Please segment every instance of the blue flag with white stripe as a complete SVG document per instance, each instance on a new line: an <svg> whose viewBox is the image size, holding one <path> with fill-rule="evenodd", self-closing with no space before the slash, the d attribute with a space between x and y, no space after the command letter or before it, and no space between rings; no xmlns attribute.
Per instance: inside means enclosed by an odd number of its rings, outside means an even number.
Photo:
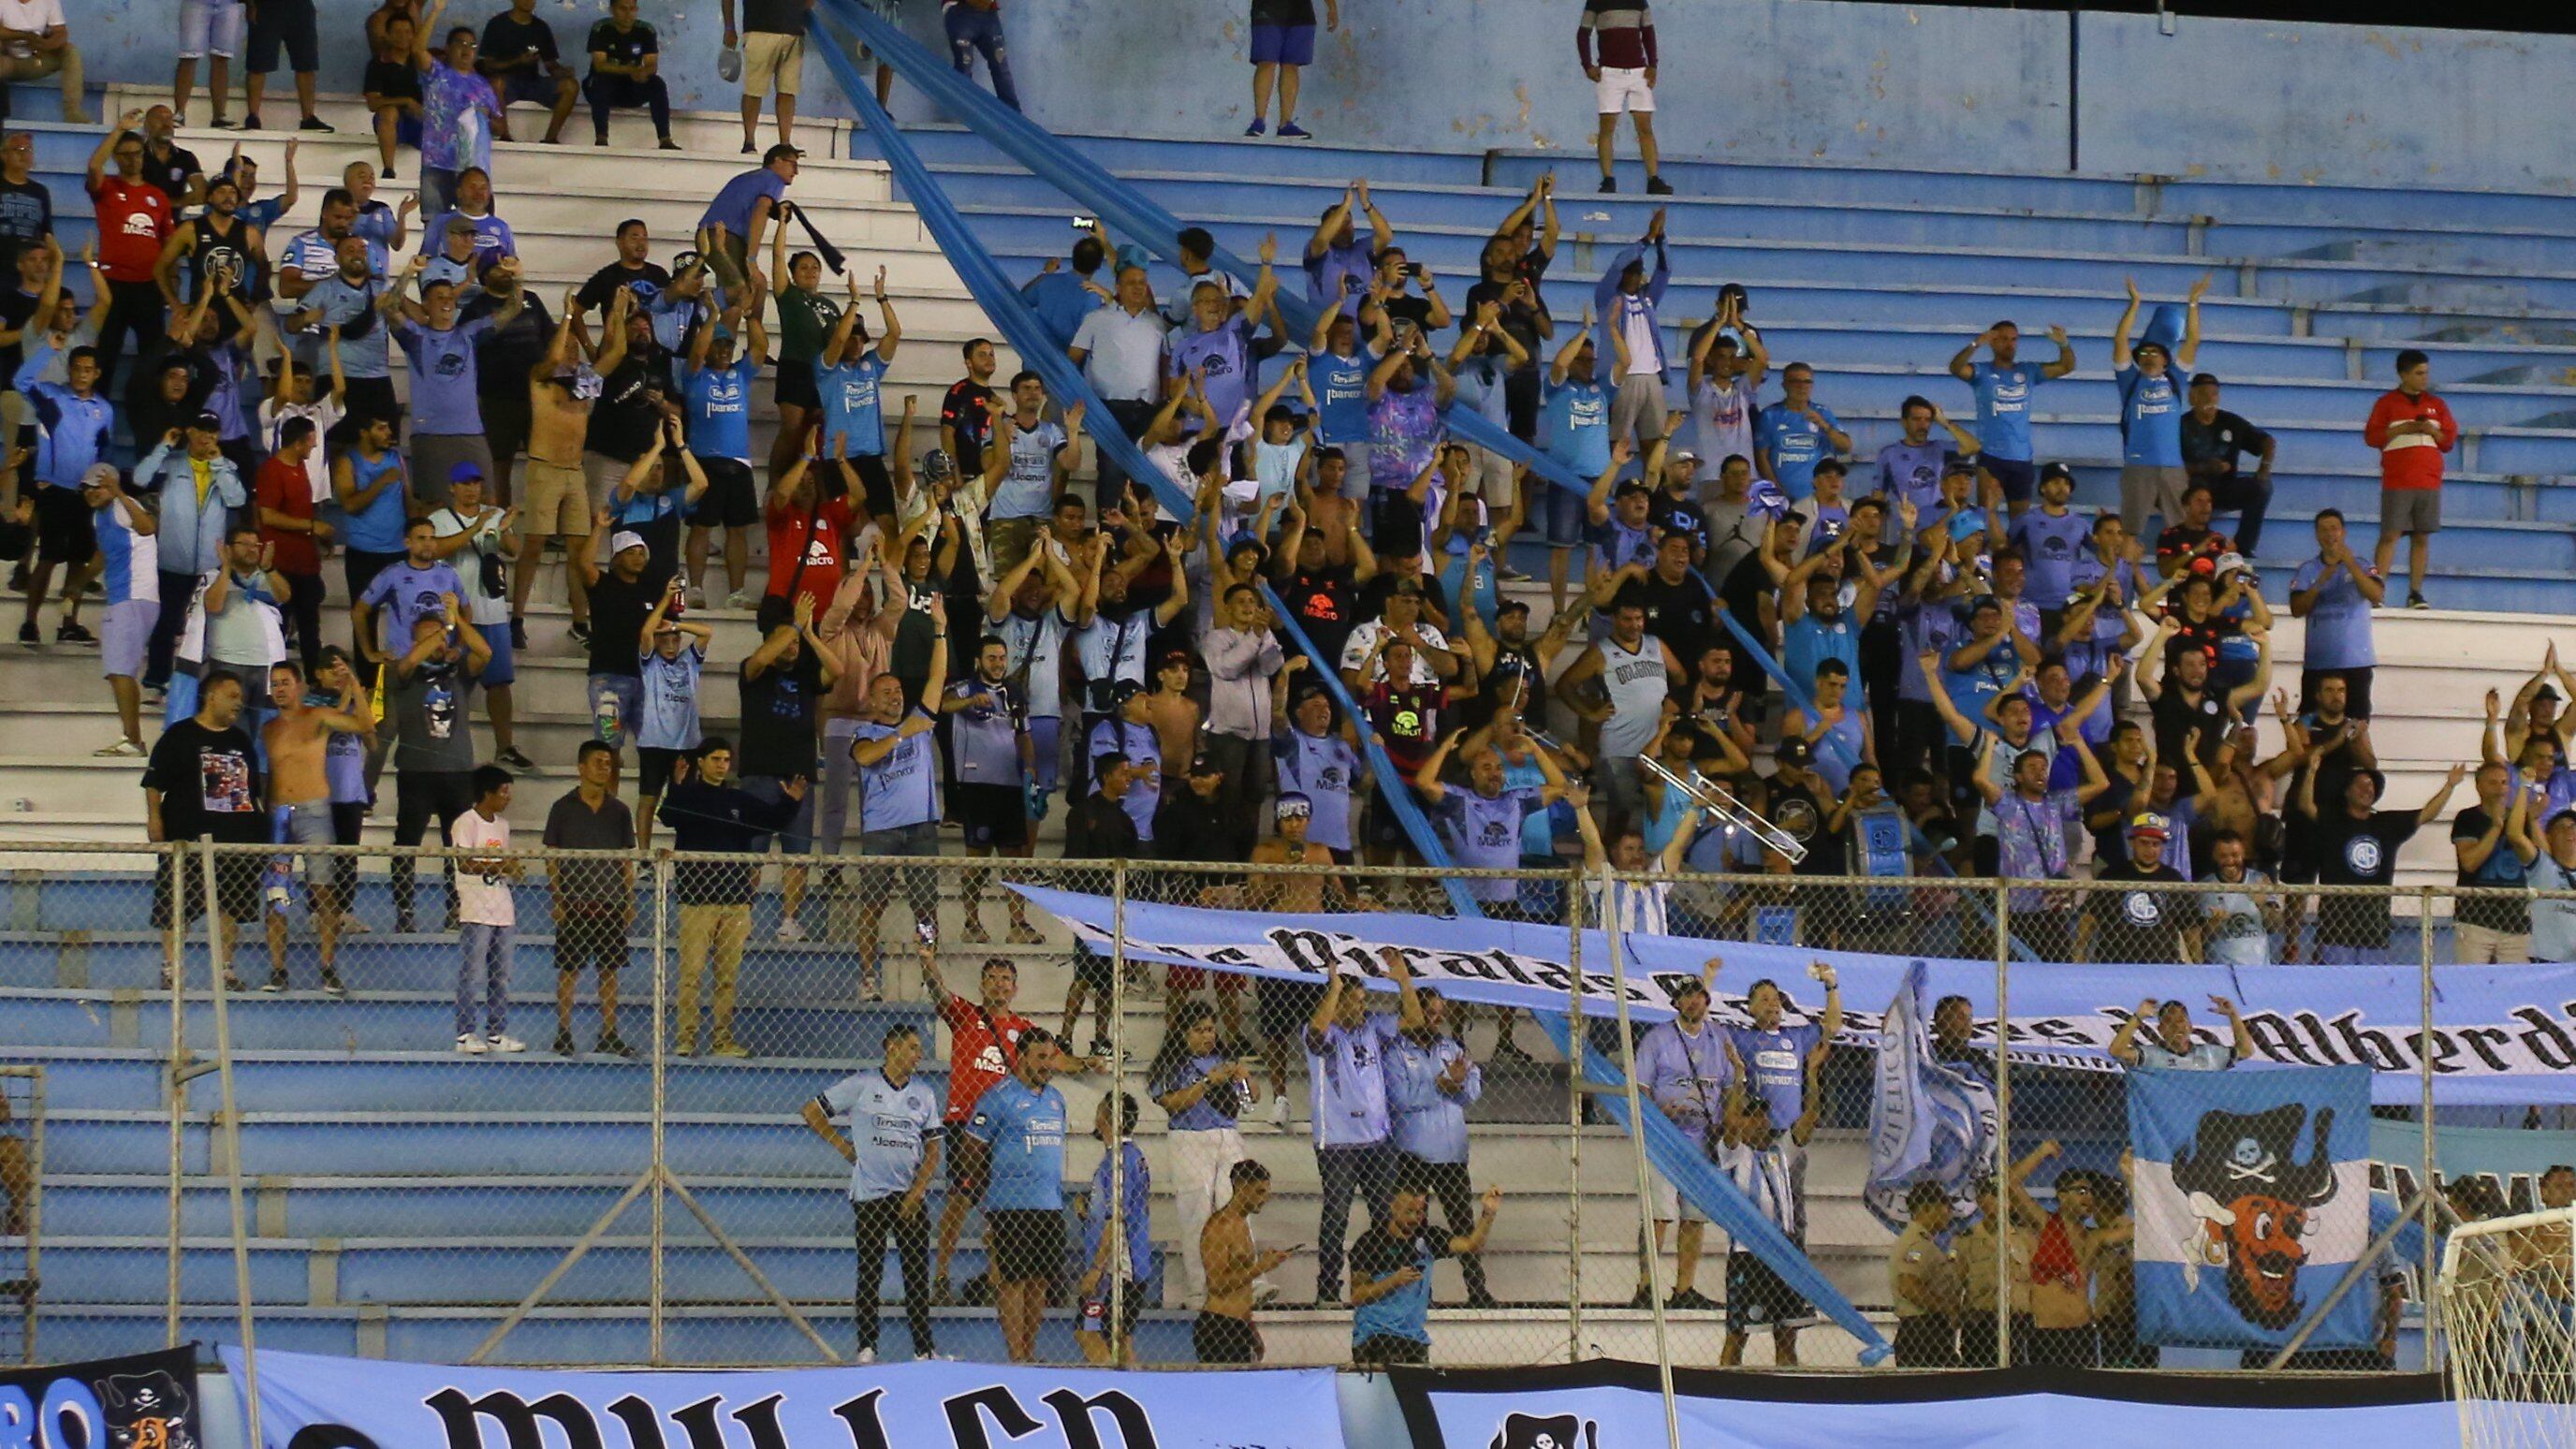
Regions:
<svg viewBox="0 0 2576 1449"><path fill-rule="evenodd" d="M1869 1170L1863 1193L1864 1206L1892 1232L1902 1231L1908 1220L1905 1199L1912 1184L1928 1180L1942 1185L1960 1222L1975 1217L1974 1178L1992 1158L1996 1121L1995 1095L1987 1081L1967 1065L1937 1060L1931 1050L1925 962L1912 962L1882 1024L1869 1128Z"/></svg>
<svg viewBox="0 0 2576 1449"><path fill-rule="evenodd" d="M2280 1348L2296 1335L2370 1241L2369 1072L2358 1066L2269 1070L2131 1072L2127 1084L2132 1147L2134 1252L2139 1339L2152 1344ZM2305 1343L2309 1348L2366 1347L2373 1341L2374 1293L2351 1292L2337 1302Z"/></svg>

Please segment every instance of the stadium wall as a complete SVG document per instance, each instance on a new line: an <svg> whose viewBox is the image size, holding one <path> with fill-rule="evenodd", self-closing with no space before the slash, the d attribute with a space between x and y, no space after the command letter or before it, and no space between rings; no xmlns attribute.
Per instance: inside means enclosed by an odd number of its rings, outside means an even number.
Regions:
<svg viewBox="0 0 2576 1449"><path fill-rule="evenodd" d="M1770 161L1849 161L1966 169L2080 169L2313 182L2405 182L2576 191L2576 132L2534 122L2533 102L2576 90L2576 37L2182 18L2168 37L2152 17L1806 0L1722 0L1666 6L1657 17L1665 63L1659 129L1668 151ZM1571 0L1348 0L1342 31L1322 38L1306 84L1305 117L1333 142L1450 149L1546 147L1588 159L1593 125L1591 94L1575 65ZM1239 135L1249 102L1241 5L1223 6L1196 32L1177 28L1119 0L1053 0L1005 8L1018 80L1033 118L1059 133L1120 131L1180 137ZM75 27L94 81L167 82L172 53L167 5L83 6ZM728 109L738 94L714 75L721 25L714 0L643 0L642 15L660 31L676 105ZM369 0L324 0L324 88L352 91L364 64L360 22ZM604 5L594 0L540 0L565 49L575 50ZM904 0L907 27L935 48L944 45L932 0ZM819 114L847 114L814 65L808 106ZM897 113L927 119L919 97L898 86ZM500 0L468 0L475 24L501 8Z"/></svg>

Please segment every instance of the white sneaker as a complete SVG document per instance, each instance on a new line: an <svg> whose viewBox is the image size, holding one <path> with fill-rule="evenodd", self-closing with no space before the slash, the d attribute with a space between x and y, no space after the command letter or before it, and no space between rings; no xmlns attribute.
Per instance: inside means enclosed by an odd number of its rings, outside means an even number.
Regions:
<svg viewBox="0 0 2576 1449"><path fill-rule="evenodd" d="M737 589L728 596L725 602L725 608L733 610L743 610L755 607L755 599L746 589Z"/></svg>
<svg viewBox="0 0 2576 1449"><path fill-rule="evenodd" d="M1290 1126L1289 1107L1285 1095L1274 1095L1271 1100L1270 1117L1272 1124L1284 1133Z"/></svg>
<svg viewBox="0 0 2576 1449"><path fill-rule="evenodd" d="M484 1054L488 1049L484 1038L470 1034L459 1035L456 1041L455 1051L467 1054Z"/></svg>
<svg viewBox="0 0 2576 1449"><path fill-rule="evenodd" d="M801 942L807 939L807 933L799 921L792 917L783 918L777 930L775 940L785 943Z"/></svg>
<svg viewBox="0 0 2576 1449"><path fill-rule="evenodd" d="M496 1033L490 1036L487 1049L493 1053L524 1053L527 1049L526 1043L506 1034Z"/></svg>
<svg viewBox="0 0 2576 1449"><path fill-rule="evenodd" d="M692 585L687 590L686 599L688 607L692 609L704 609L706 605L706 596L702 586Z"/></svg>
<svg viewBox="0 0 2576 1449"><path fill-rule="evenodd" d="M859 1349L853 1362L859 1366L873 1365L877 1360L876 1349L863 1347Z"/></svg>

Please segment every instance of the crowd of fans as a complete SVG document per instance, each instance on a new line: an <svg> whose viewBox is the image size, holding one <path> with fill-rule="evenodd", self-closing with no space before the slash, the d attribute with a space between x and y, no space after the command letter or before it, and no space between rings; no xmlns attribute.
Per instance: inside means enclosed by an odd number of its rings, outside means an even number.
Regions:
<svg viewBox="0 0 2576 1449"><path fill-rule="evenodd" d="M300 195L291 145L277 196L238 151L213 173L179 143L171 106L122 116L87 166L100 242L66 257L24 135L0 143L0 302L19 429L0 508L21 530L22 646L98 647L121 727L99 755L142 758L152 840L355 845L393 770L394 840L466 851L439 891L461 945L456 1050L506 1053L518 879L508 806L530 771L513 713L532 585L559 561L593 726L540 837L547 847L780 854L778 940L823 932L805 900L819 856L1031 858L1057 809L1065 858L1296 866L1193 898L1275 912L1434 907L1341 868L1420 861L1417 810L1459 867L1607 866L1656 880L1594 893L1589 917L1652 932L1744 937L1763 908L1807 902L1806 942L1860 947L1955 929L1781 878L2005 875L2018 942L2045 961L2375 961L2390 944L2385 896L2284 897L2272 884L2389 885L2404 841L2443 815L2465 764L2418 808L2389 809L2370 733L2374 617L2402 533L2417 607L2453 423L2412 351L2362 434L2383 460L2377 562L2324 510L2283 603L2307 628L2299 681L2274 683L2269 603L2255 573L2274 448L2199 366L2199 288L2146 319L2135 287L2112 342L2123 445L2116 508L2076 508L2076 474L2033 446L2034 394L2077 387L2075 346L2026 362L2008 320L1957 351L1958 410L1908 397L1897 435L1871 451L1844 429L1805 363L1775 363L1740 287L1679 348L1667 345L1665 215L1611 256L1579 319L1550 307L1559 231L1552 177L1503 215L1454 306L1361 181L1250 283L1211 268L1212 237L1182 232L1175 288L1093 226L1022 291L1099 405L1064 399L972 339L933 419L884 391L904 334L881 269L790 248L800 7L745 1L745 151L770 93L781 140L720 191L667 262L640 219L617 225L590 280L552 300L525 286L492 178L512 103L546 107L550 143L586 94L603 144L612 109L642 105L671 145L652 31L615 0L579 81L531 3L445 32L445 0L370 15L379 164L349 164L306 232L273 232ZM1201 1358L1251 1362L1279 1253L1252 1244L1268 1182L1234 1125L1250 1112L1289 1126L1288 1061L1302 1051L1323 1200L1316 1302L1350 1304L1362 1362L1419 1359L1433 1258L1462 1256L1470 1304L1490 1304L1465 1128L1481 1082L1455 1008L1390 964L1394 1000L1351 982L1215 986L1177 974L1146 1092L1169 1117ZM904 865L866 893L853 943L872 996L898 896L953 1045L946 1107L907 1079L925 1044L906 1027L807 1115L852 1161L864 1264L896 1239L921 1352L968 1206L981 1199L996 1246L988 1287L1018 1358L1029 1353L1060 1243L1065 1107L1051 1074L1101 1069L1109 965L1081 955L1055 1031L1014 1013L1010 959L987 963L976 1003L939 987L940 878ZM1641 1085L1786 1232L1800 1234L1816 1071L1840 1013L1828 969L1821 1025L1791 1023L1776 984L1749 988L1750 1027L1710 1027L1706 978L1638 1046ZM2476 800L2451 826L2462 884L2576 886L2576 792L2555 652L2509 706L2492 697ZM676 1054L749 1051L733 1022L760 874L739 860L678 867ZM554 859L547 874L565 1056L581 972L598 984L596 1052L628 1056L614 989L635 907L633 864ZM1602 82L1604 190L1615 99L1651 149L1652 35L1642 7L1585 10L1585 60ZM2464 960L2576 959L2576 910L2497 899L2462 906ZM227 963L238 924L266 918L272 990L285 989L291 879L241 856L214 881ZM1146 1273L1137 1224L1108 1228L1098 1191L1081 1260L1086 1347L1121 1357L1103 1276ZM1803 1304L1742 1251L1726 1267L1729 1360L1760 1327L1791 1357ZM352 916L353 862L311 854L302 884L329 992ZM998 923L983 908L1002 865L961 881L959 942L1044 941L1015 893ZM1589 482L1569 490L1448 428L1468 408ZM1702 1224L1667 1192L1675 1308L1714 1308L1695 1283ZM1489 917L1561 920L1549 890L1486 879L1462 887ZM950 28L1009 94L996 13L968 2ZM192 867L158 882L155 924L179 932L208 907ZM1287 136L1303 49L1288 35L1270 53ZM395 929L426 921L409 858L394 866ZM2200 894L2070 890L2086 879L2222 884ZM921 1206L946 1148L949 1191L932 1258ZM1124 1144L1137 1103L1113 1092L1094 1131ZM311 131L310 40L282 34ZM1323 319L1297 336L1277 301L1298 286ZM1132 477L1097 440L1135 443L1152 474ZM418 194L378 196L416 145ZM1931 1302L1938 1284L1899 1268L1898 1297ZM1506 1014L1494 1055L1525 1056Z"/></svg>

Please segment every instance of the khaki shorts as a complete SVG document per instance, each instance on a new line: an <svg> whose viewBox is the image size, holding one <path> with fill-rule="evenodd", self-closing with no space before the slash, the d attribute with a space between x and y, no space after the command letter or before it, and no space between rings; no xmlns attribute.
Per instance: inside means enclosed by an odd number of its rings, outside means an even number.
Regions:
<svg viewBox="0 0 2576 1449"><path fill-rule="evenodd" d="M587 483L583 469L529 457L525 466L522 491L521 526L525 536L589 537L594 526Z"/></svg>
<svg viewBox="0 0 2576 1449"><path fill-rule="evenodd" d="M1518 499L1516 469L1512 461L1498 450L1476 448L1473 454L1476 466L1477 493L1489 507L1489 523L1499 523L1514 507Z"/></svg>
<svg viewBox="0 0 2576 1449"><path fill-rule="evenodd" d="M763 97L773 90L782 95L794 96L799 93L806 38L800 34L750 32L743 35L743 55L742 90L746 97Z"/></svg>

